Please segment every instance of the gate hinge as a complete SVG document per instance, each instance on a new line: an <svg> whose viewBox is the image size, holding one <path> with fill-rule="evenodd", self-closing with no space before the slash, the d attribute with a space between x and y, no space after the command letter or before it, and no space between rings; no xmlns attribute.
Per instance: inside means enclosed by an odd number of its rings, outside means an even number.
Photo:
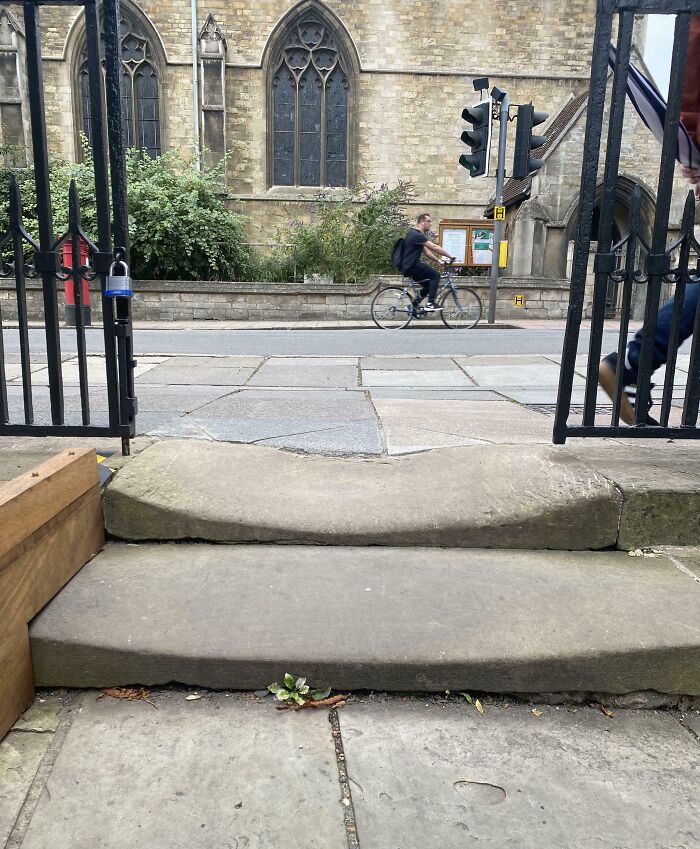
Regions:
<svg viewBox="0 0 700 849"><path fill-rule="evenodd" d="M34 264L35 268L38 273L47 273L56 274L58 267L58 258L56 252L52 250L50 251L36 251Z"/></svg>
<svg viewBox="0 0 700 849"><path fill-rule="evenodd" d="M93 269L99 274L108 274L112 263L114 260L112 252L101 252L97 251L92 254Z"/></svg>
<svg viewBox="0 0 700 849"><path fill-rule="evenodd" d="M594 273L602 273L609 274L616 270L617 256L613 253L597 253L594 258Z"/></svg>
<svg viewBox="0 0 700 849"><path fill-rule="evenodd" d="M647 255L646 264L648 275L666 275L670 270L670 257L667 253L651 254L651 253Z"/></svg>

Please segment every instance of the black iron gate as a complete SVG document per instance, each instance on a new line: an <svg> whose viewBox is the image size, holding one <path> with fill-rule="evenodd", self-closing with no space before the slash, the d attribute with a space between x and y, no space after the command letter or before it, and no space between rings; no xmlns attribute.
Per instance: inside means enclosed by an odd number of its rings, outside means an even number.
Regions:
<svg viewBox="0 0 700 849"><path fill-rule="evenodd" d="M23 409L19 421L12 421L3 338L3 318L0 314L0 435L121 436L123 453L129 453L129 439L135 435L136 400L134 391L131 304L129 297L113 297L106 295L108 276L114 259L128 260L128 241L124 147L121 122L119 0L103 0L103 37L100 33L97 0L25 0L23 5L26 43L26 76L30 113L39 237L36 243L24 228L20 193L16 179L11 177L9 230L0 238L1 275L15 278ZM84 6L89 80L89 101L96 196L97 242L91 241L82 229L78 194L74 183L70 187L68 231L56 239L53 231L39 18L41 5ZM108 422L92 425L91 418L83 295L86 281L99 281L102 308L108 415ZM28 277L41 277L51 423L35 421L26 281ZM75 326L79 387L80 423L67 420L64 395L58 294L59 280L72 285L75 301Z"/></svg>
<svg viewBox="0 0 700 849"><path fill-rule="evenodd" d="M679 239L668 245L668 229L684 73L691 14L700 13L700 0L599 0L594 40L577 231L571 281L571 289L554 430L554 443L564 443L567 437L604 436L662 438L698 438L697 420L700 397L700 354L697 343L700 326L700 310L696 310L691 354L680 422L670 425L682 309L688 284L700 281L700 247L694 237L695 201L692 191L687 197ZM640 235L641 192L637 187L632 201L630 234L613 245L613 218L634 20L636 14L676 14L669 92L661 151L656 211L650 245ZM609 122L597 251L594 264L594 287L584 403L580 423L568 423L573 413L571 401L584 298L606 94L611 38L614 18L618 17L616 60L609 110ZM599 371L602 347L607 290L611 281L621 287L621 313L612 408L597 408ZM643 333L636 382L636 402L631 427L620 423L626 375L624 367L633 290L642 283L647 285ZM674 286L674 302L664 384L658 425L650 424L648 416L654 358L654 346L662 284ZM656 144L649 136L650 148Z"/></svg>

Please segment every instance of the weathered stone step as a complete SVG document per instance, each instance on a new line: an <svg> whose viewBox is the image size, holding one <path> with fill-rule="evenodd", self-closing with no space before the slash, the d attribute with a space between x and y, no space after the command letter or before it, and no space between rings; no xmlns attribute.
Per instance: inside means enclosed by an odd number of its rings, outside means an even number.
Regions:
<svg viewBox="0 0 700 849"><path fill-rule="evenodd" d="M229 542L294 542L339 545L371 545L586 550L616 546L623 495L603 474L563 451L549 446L469 446L395 458L347 459L294 454L267 447L188 441L158 442L126 464L105 492L106 530L116 538L131 540L199 540Z"/></svg>
<svg viewBox="0 0 700 849"><path fill-rule="evenodd" d="M574 691L620 693L644 690L686 694L700 694L700 588L695 561L664 556L632 557L620 552L550 552L296 546L113 543L87 565L32 623L30 636L37 685L79 687L177 682L214 688L255 689L264 687L288 671L337 689L432 691L468 689L496 692L551 692Z"/></svg>

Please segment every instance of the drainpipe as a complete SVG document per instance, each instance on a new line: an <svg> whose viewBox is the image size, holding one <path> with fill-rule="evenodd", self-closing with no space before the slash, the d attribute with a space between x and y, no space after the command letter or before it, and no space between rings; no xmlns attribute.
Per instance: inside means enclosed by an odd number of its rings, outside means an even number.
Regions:
<svg viewBox="0 0 700 849"><path fill-rule="evenodd" d="M196 162L199 170L201 166L200 159L200 137L199 114L199 95L198 72L198 38L197 15L197 0L191 0L192 32L192 58L193 80L193 108Z"/></svg>

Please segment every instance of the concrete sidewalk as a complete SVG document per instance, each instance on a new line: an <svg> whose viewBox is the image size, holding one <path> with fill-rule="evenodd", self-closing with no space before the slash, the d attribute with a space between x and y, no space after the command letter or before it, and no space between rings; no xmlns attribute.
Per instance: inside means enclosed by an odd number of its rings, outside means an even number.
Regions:
<svg viewBox="0 0 700 849"><path fill-rule="evenodd" d="M317 454L391 456L439 448L476 445L551 443L559 372L558 356L384 356L352 357L175 356L163 354L139 357L136 375L138 434L153 439L182 438L266 445ZM90 402L94 425L107 422L107 398L103 358L89 356ZM67 423L80 423L80 393L76 358L68 357L63 365ZM46 364L37 361L33 371L36 423L51 421ZM12 421L23 420L20 363L8 363L8 399ZM671 413L671 425L680 422L684 384L687 378L688 356L680 355L676 374L677 390ZM585 374L580 370L575 377L572 401L572 419L581 414ZM598 421L610 423L611 401L600 391L598 401ZM119 440L102 440L101 447L119 449ZM0 448L15 444L0 440Z"/></svg>
<svg viewBox="0 0 700 849"><path fill-rule="evenodd" d="M458 849L474 844L487 849L591 849L696 849L700 830L700 804L697 793L700 716L697 710L638 710L585 703L568 707L481 697L482 714L461 695L412 698L377 695L356 696L338 710L277 711L273 697L173 688L145 693L148 701L118 700L95 691L41 692L35 705L0 745L0 847L30 849L271 849L411 849L436 846Z"/></svg>

